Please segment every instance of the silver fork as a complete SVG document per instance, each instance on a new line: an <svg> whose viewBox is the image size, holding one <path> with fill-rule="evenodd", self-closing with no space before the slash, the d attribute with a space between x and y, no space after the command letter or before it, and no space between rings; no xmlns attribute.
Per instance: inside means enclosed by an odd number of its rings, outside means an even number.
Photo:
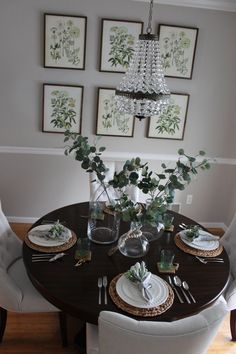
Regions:
<svg viewBox="0 0 236 354"><path fill-rule="evenodd" d="M104 294L104 300L106 306L107 304L107 287L108 281L107 280L107 276L103 276L103 280Z"/></svg>
<svg viewBox="0 0 236 354"><path fill-rule="evenodd" d="M206 259L204 259L197 256L194 257L200 261L200 262L204 264L211 263L224 263L224 260L220 258L216 259L218 258L212 259L214 258L210 259L212 258Z"/></svg>
<svg viewBox="0 0 236 354"><path fill-rule="evenodd" d="M98 301L99 305L101 305L101 290L103 285L103 281L101 277L100 278L99 276L98 281L99 294Z"/></svg>
<svg viewBox="0 0 236 354"><path fill-rule="evenodd" d="M62 252L62 253L51 255L53 254L33 255L32 256L32 262L40 262L44 261L49 262L53 262L65 256L67 254Z"/></svg>

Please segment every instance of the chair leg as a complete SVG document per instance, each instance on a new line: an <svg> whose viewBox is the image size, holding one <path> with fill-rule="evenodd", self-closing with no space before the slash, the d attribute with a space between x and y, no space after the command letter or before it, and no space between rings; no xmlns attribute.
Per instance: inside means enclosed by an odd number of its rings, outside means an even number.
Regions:
<svg viewBox="0 0 236 354"><path fill-rule="evenodd" d="M4 309L0 307L0 343L2 342L6 326L7 318L7 310Z"/></svg>
<svg viewBox="0 0 236 354"><path fill-rule="evenodd" d="M236 309L234 310L232 310L230 314L230 327L231 331L232 341L236 341Z"/></svg>
<svg viewBox="0 0 236 354"><path fill-rule="evenodd" d="M69 346L68 345L67 330L67 317L65 312L61 312L60 310L59 315L60 328L61 336L62 346L65 347Z"/></svg>

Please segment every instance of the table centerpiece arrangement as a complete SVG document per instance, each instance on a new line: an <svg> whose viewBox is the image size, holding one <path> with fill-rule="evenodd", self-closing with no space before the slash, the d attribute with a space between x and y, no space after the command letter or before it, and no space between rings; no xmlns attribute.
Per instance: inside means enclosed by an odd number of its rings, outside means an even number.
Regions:
<svg viewBox="0 0 236 354"><path fill-rule="evenodd" d="M163 215L167 210L169 204L173 202L175 190L183 190L196 176L200 170L208 170L210 167L209 159L205 158L205 152L201 150L194 156L187 155L183 149L178 150L178 158L173 167L169 167L164 163L161 164L161 171L151 171L148 162L142 162L138 156L126 161L120 171L114 173L113 178L106 180L106 176L109 169L104 161L102 156L106 148L103 146L98 146L98 138L94 144L90 144L88 138L76 133L70 131L65 124L64 142L68 143L65 149L65 155L72 155L81 164L81 168L88 172L96 176L92 183L99 183L102 189L101 195L105 193L107 201L105 207L108 210L119 215L123 221L130 222L135 233L144 224L156 227L161 220ZM143 194L147 195L147 200L145 204L132 200L127 191L128 186L138 188ZM101 218L101 208L97 208L97 213L98 219ZM118 237L114 237L110 243L116 241ZM99 196L98 194L97 201L99 204ZM57 121L53 122L57 127ZM60 128L62 125L62 121L60 121Z"/></svg>

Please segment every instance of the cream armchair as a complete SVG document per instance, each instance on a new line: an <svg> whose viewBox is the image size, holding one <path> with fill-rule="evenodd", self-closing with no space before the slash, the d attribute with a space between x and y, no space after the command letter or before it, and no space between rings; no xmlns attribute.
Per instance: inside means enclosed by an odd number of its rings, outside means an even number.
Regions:
<svg viewBox="0 0 236 354"><path fill-rule="evenodd" d="M221 237L221 242L225 249L228 255L230 260L231 276L230 282L225 294L225 298L227 302L229 308L231 312L230 315L230 325L231 331L232 341L236 341L236 213L229 227L222 238Z"/></svg>
<svg viewBox="0 0 236 354"><path fill-rule="evenodd" d="M87 354L142 354L146 353L151 354L164 354L162 353L174 354L178 353L185 354L205 354L227 312L227 306L222 296L217 302L210 307L195 315L179 320L171 322L166 322L138 321L126 316L114 312L102 311L100 314L98 327L87 323Z"/></svg>
<svg viewBox="0 0 236 354"><path fill-rule="evenodd" d="M26 313L43 312L59 312L59 316L61 328L62 343L64 347L67 345L66 324L66 315L43 298L34 287L28 277L22 257L22 243L11 228L2 210L0 200L0 342L2 342L7 320L7 311Z"/></svg>

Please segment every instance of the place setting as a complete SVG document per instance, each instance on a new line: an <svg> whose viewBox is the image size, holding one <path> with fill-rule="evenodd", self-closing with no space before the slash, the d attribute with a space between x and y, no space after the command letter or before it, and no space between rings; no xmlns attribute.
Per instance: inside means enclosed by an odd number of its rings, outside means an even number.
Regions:
<svg viewBox="0 0 236 354"><path fill-rule="evenodd" d="M24 242L32 249L47 254L51 254L53 259L53 253L62 252L72 247L77 241L77 237L73 231L69 229L65 226L58 220L53 222L47 223L43 223L31 229L26 236ZM65 255L61 256L57 255L57 258L51 261L58 259Z"/></svg>
<svg viewBox="0 0 236 354"><path fill-rule="evenodd" d="M198 225L188 225L182 224L184 225L179 225L183 230L177 233L174 239L176 246L185 252L193 255L199 257L204 257L213 261L213 258L218 256L223 252L223 248L219 241L219 237L212 234L204 230ZM224 260L220 258L220 262Z"/></svg>
<svg viewBox="0 0 236 354"><path fill-rule="evenodd" d="M172 305L174 301L174 293L170 285L160 277L148 271L144 262L142 261L141 263L137 262L128 271L113 278L109 285L109 293L112 300L116 305L118 307L124 311L136 316L149 317L160 315L169 309Z"/></svg>

